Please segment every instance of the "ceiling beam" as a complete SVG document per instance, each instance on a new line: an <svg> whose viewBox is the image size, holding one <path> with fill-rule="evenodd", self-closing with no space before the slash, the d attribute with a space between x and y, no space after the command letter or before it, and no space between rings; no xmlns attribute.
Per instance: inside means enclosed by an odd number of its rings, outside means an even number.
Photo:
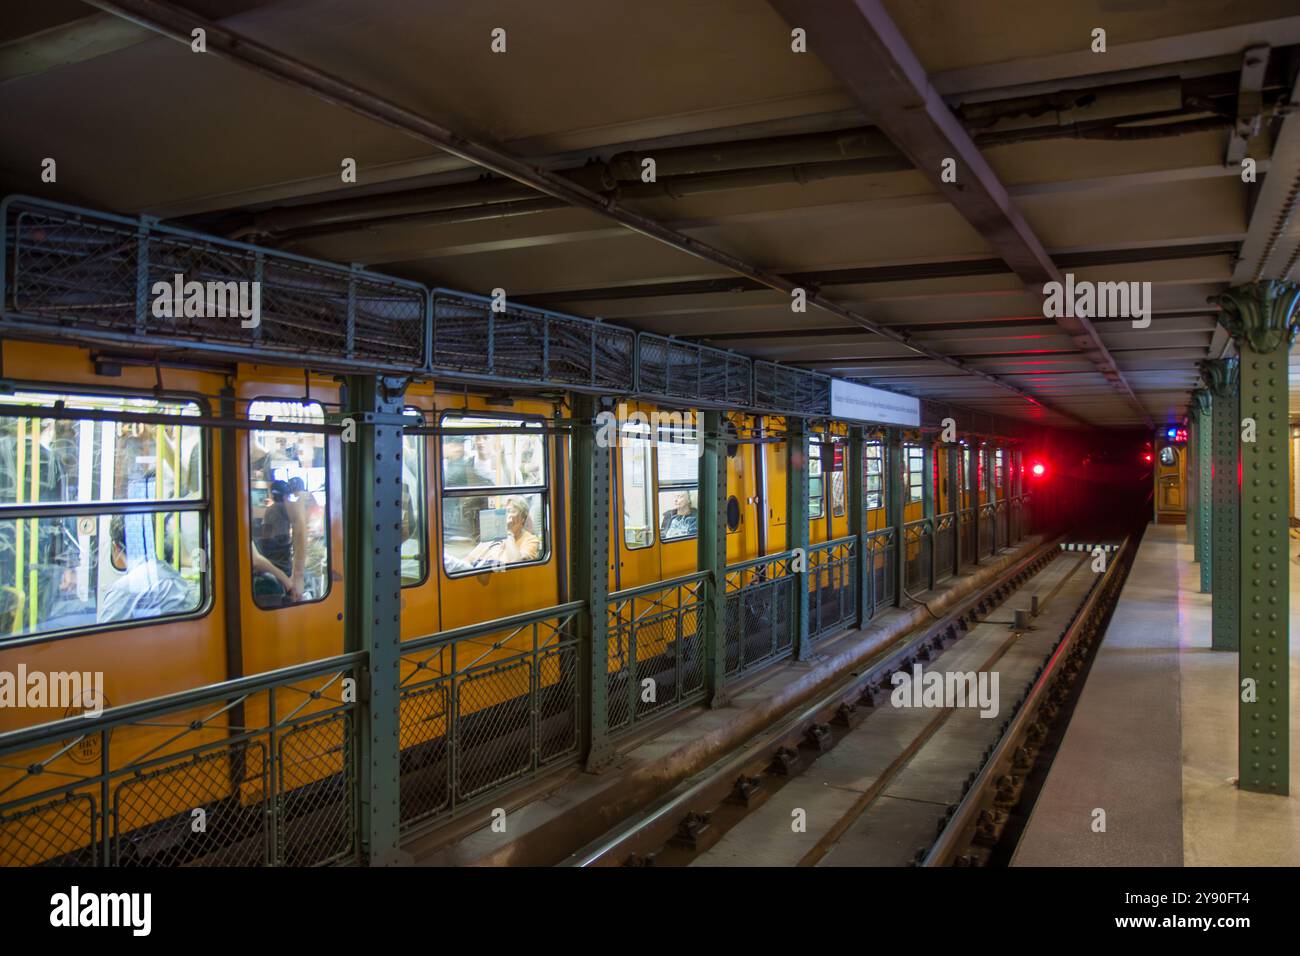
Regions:
<svg viewBox="0 0 1300 956"><path fill-rule="evenodd" d="M748 262L620 205L617 201L516 156L492 143L464 136L416 112L233 31L164 0L86 0L91 5L189 45L194 29L206 30L207 51L437 147L499 175L534 188L538 192L614 220L634 232L717 265L789 296L804 291L808 305L836 316L1022 397L1031 404L1046 406L1036 395L995 375L970 366L961 359L913 342L910 335L880 324L812 290L804 290L775 272ZM1085 425L1086 421L1061 412Z"/></svg>
<svg viewBox="0 0 1300 956"><path fill-rule="evenodd" d="M1044 284L1065 280L960 121L932 85L926 73L880 0L769 0L792 26L805 28L812 47L877 127L883 131L993 248L1025 285L1041 294ZM1063 315L1056 320L1093 364L1128 400L1141 421L1153 427L1149 412L1134 392L1088 319ZM944 169L955 161L955 181L945 182Z"/></svg>

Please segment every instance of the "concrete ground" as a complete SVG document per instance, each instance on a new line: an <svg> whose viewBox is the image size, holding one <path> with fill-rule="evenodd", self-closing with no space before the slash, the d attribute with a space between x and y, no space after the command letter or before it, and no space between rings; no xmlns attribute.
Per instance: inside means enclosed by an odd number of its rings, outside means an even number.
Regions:
<svg viewBox="0 0 1300 956"><path fill-rule="evenodd" d="M1237 654L1210 650L1211 596L1199 592L1199 571L1183 526L1153 525L1148 528L1130 576L1058 754L1013 861L1013 865L1158 865L1227 866L1300 864L1300 767L1295 757L1300 731L1300 709L1292 707L1292 796L1282 797L1240 791L1237 787ZM1300 600L1292 599L1290 619L1291 671L1293 686L1300 671ZM1300 541L1292 540L1291 594L1300 593ZM1105 810L1105 832L1094 829L1097 810Z"/></svg>

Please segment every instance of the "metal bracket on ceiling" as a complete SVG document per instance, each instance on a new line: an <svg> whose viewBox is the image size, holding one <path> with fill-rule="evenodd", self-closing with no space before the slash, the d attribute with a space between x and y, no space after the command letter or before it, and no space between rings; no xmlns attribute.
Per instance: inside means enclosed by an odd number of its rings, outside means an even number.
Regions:
<svg viewBox="0 0 1300 956"><path fill-rule="evenodd" d="M1248 156L1250 141L1260 134L1264 109L1262 91L1270 55L1270 48L1267 44L1247 48L1243 55L1233 132L1226 151L1225 166L1238 166Z"/></svg>

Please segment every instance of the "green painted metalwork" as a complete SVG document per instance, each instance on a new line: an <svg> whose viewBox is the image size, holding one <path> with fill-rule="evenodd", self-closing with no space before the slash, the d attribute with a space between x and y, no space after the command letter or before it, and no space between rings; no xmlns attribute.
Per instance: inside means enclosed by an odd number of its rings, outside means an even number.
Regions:
<svg viewBox="0 0 1300 956"><path fill-rule="evenodd" d="M947 445L949 453L947 457L947 475L950 509L954 516L952 532L953 536L953 563L952 572L954 576L959 576L962 550L960 487L958 477L962 446L956 442Z"/></svg>
<svg viewBox="0 0 1300 956"><path fill-rule="evenodd" d="M935 444L931 441L926 441L923 447L923 465L924 473L923 498L924 516L931 521L929 526L931 531L929 581L931 589L938 579L939 573L938 566L939 550L937 546L937 523L935 519L937 514L934 477L935 473Z"/></svg>
<svg viewBox="0 0 1300 956"><path fill-rule="evenodd" d="M1202 373L1211 392L1214 410L1212 417L1211 530L1211 592L1213 596L1212 627L1212 647L1217 650L1237 650L1239 646L1240 584L1239 556L1241 499L1238 479L1240 462L1237 359L1230 358L1200 362Z"/></svg>
<svg viewBox="0 0 1300 956"><path fill-rule="evenodd" d="M855 585L858 612L857 624L860 628L872 613L869 606L869 578L872 562L867 546L865 495L865 429L860 426L852 426L849 430L849 442L846 480L848 485L849 531L856 539L857 571Z"/></svg>
<svg viewBox="0 0 1300 956"><path fill-rule="evenodd" d="M402 861L398 848L400 812L399 693L401 646L401 510L403 402L406 379L356 375L347 379L347 414L356 424L355 442L345 443L347 521L345 531L348 575L344 614L347 649L368 654L358 690L360 726L356 735L358 755L358 823L360 858L371 865L391 865Z"/></svg>
<svg viewBox="0 0 1300 956"><path fill-rule="evenodd" d="M1197 481L1197 458L1198 450L1196 416L1194 410L1189 416L1187 428L1188 440L1185 451L1185 479L1187 488L1185 506L1185 526L1186 540L1193 545L1193 561L1199 561L1199 545L1196 533L1196 510L1198 506Z"/></svg>
<svg viewBox="0 0 1300 956"><path fill-rule="evenodd" d="M576 395L572 447L573 544L571 558L572 598L587 602L579 631L583 658L581 690L588 706L584 722L584 762L589 770L603 768L615 754L609 736L609 639L607 608L610 555L609 527L610 487L610 451L597 444L596 399Z"/></svg>
<svg viewBox="0 0 1300 956"><path fill-rule="evenodd" d="M1241 649L1239 657L1239 788L1282 795L1289 793L1289 652L1288 381L1288 353L1295 336L1300 285L1268 280L1231 289L1213 299L1223 308L1219 319L1234 337L1240 359L1240 409L1242 433L1241 584Z"/></svg>
<svg viewBox="0 0 1300 956"><path fill-rule="evenodd" d="M796 660L806 660L811 656L808 592L809 542L809 498L808 437L806 422L800 418L787 416L786 423L788 530L788 547L795 552L796 560L793 566L797 579L792 609L795 655Z"/></svg>
<svg viewBox="0 0 1300 956"><path fill-rule="evenodd" d="M907 463L904 455L902 433L897 429L889 429L887 447L888 460L887 481L888 508L887 519L894 533L895 550L894 554L895 566L893 604L900 607L904 605L907 551L905 530L905 491L907 487Z"/></svg>
<svg viewBox="0 0 1300 956"><path fill-rule="evenodd" d="M725 689L726 587L727 517L726 446L722 431L722 416L717 412L709 411L702 414L703 434L699 437L703 444L699 465L698 520L698 569L707 573L703 619L704 631L706 697L710 707L723 706L727 700Z"/></svg>
<svg viewBox="0 0 1300 956"><path fill-rule="evenodd" d="M1202 593L1209 593L1212 585L1212 488L1211 483L1212 471L1213 400L1209 389L1200 388L1192 394L1198 410L1197 451L1197 540L1196 551L1200 565L1200 589Z"/></svg>

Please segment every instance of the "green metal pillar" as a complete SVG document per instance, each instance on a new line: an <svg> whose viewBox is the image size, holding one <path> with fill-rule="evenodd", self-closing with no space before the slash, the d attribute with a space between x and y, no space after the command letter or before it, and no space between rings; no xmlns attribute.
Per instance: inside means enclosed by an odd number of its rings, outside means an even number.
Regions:
<svg viewBox="0 0 1300 956"><path fill-rule="evenodd" d="M930 524L930 546L929 589L933 589L938 576L937 519L935 478L935 446L933 441L926 441L923 446L923 467L924 471L923 494L923 514Z"/></svg>
<svg viewBox="0 0 1300 956"><path fill-rule="evenodd" d="M1192 394L1198 412L1197 425L1197 510L1196 525L1197 543L1196 548L1197 558L1200 562L1200 589L1202 593L1210 593L1212 581L1212 462L1213 398L1209 389L1199 388Z"/></svg>
<svg viewBox="0 0 1300 956"><path fill-rule="evenodd" d="M702 444L699 465L698 518L698 568L708 574L705 583L705 607L703 617L707 698L711 708L726 704L725 673L727 626L726 597L727 528L726 507L727 491L726 468L727 459L725 437L722 433L722 415L718 412L703 412L702 417L703 434L698 437ZM736 640L744 639L739 633Z"/></svg>
<svg viewBox="0 0 1300 956"><path fill-rule="evenodd" d="M597 771L605 767L614 755L608 728L609 658L608 623L608 600L610 553L610 450L597 442L597 400L589 396L576 396L574 402L574 421L571 441L572 461L573 540L571 570L572 598L586 602L586 609L581 616L580 643L582 650L582 694L587 706L584 723L584 763L588 770Z"/></svg>
<svg viewBox="0 0 1300 956"><path fill-rule="evenodd" d="M950 443L946 446L948 451L947 460L948 499L953 518L952 534L953 538L953 575L957 576L960 570L962 541L960 516L961 508L960 488L958 480L959 464L963 447L957 443Z"/></svg>
<svg viewBox="0 0 1300 956"><path fill-rule="evenodd" d="M974 542L973 553L975 566L980 563L982 544L980 526L980 508L981 504L978 477L981 464L981 457L983 453L982 445L977 440L973 443L967 466L967 484L969 499L971 503L972 516L971 529Z"/></svg>
<svg viewBox="0 0 1300 956"><path fill-rule="evenodd" d="M907 555L907 546L905 536L905 492L907 484L906 460L903 454L902 432L898 429L890 429L888 433L887 451L888 455L887 490L889 504L887 517L893 530L895 546L895 582L894 605L900 607L905 606L905 578Z"/></svg>
<svg viewBox="0 0 1300 956"><path fill-rule="evenodd" d="M1239 528L1240 514L1239 455L1238 370L1236 358L1204 361L1200 363L1202 374L1211 393L1214 410L1212 417L1211 536L1212 647L1217 650L1237 650L1239 646L1240 610Z"/></svg>
<svg viewBox="0 0 1300 956"><path fill-rule="evenodd" d="M355 422L355 440L345 443L346 558L345 641L349 650L367 651L367 663L359 679L356 769L358 785L358 826L360 859L372 867L400 863L399 840L399 717L401 580L402 462L403 396L407 380L380 376L348 377L345 416Z"/></svg>
<svg viewBox="0 0 1300 956"><path fill-rule="evenodd" d="M1199 561L1199 544L1196 531L1196 510L1198 505L1197 482L1197 458L1198 450L1196 401L1194 397L1189 411L1187 427L1187 441L1184 457L1186 490L1185 501L1185 525L1186 539L1193 547L1193 561Z"/></svg>
<svg viewBox="0 0 1300 956"><path fill-rule="evenodd" d="M860 628L870 615L867 605L870 596L869 585L870 563L867 546L865 495L865 429L860 426L850 426L846 481L848 486L849 533L855 537L856 572L854 585L857 604L857 615L856 624Z"/></svg>
<svg viewBox="0 0 1300 956"><path fill-rule="evenodd" d="M786 417L787 440L788 512L788 548L795 552L796 558L792 565L796 578L792 616L794 632L794 655L796 660L805 661L811 656L809 621L809 532L808 501L809 497L808 434L806 422L800 418Z"/></svg>
<svg viewBox="0 0 1300 956"><path fill-rule="evenodd" d="M1288 354L1295 337L1300 284L1268 280L1234 288L1214 299L1221 306L1220 321L1233 335L1239 356L1239 421L1241 448L1241 523L1240 527L1241 613L1238 701L1239 713L1239 788L1282 795L1289 793L1289 518Z"/></svg>

